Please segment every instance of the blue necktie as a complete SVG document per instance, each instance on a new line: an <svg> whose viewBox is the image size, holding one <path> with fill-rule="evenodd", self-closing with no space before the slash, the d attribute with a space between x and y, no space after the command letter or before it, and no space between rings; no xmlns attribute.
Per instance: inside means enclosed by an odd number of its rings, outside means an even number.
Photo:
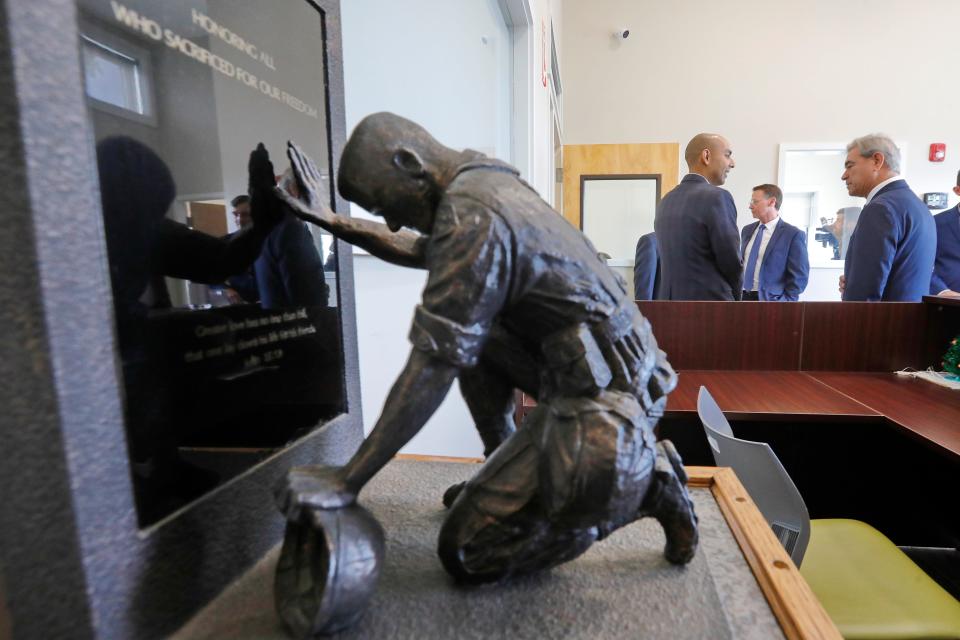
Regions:
<svg viewBox="0 0 960 640"><path fill-rule="evenodd" d="M753 243L748 259L745 270L744 290L749 291L754 290L755 274L761 242L766 225L760 224Z"/></svg>

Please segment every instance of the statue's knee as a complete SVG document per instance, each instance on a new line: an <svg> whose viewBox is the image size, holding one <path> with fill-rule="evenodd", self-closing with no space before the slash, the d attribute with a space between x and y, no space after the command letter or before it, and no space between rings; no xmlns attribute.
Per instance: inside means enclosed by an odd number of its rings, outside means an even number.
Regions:
<svg viewBox="0 0 960 640"><path fill-rule="evenodd" d="M469 584L477 584L496 581L504 577L504 570L497 561L500 550L494 541L487 540L478 544L478 540L482 540L492 532L487 529L489 523L487 519L481 517L463 501L455 505L441 527L438 543L438 554L445 570L459 582Z"/></svg>

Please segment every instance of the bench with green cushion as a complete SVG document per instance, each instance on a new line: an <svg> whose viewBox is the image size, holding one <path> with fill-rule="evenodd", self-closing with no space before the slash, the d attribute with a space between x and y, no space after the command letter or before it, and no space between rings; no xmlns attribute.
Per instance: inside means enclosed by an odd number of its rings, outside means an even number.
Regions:
<svg viewBox="0 0 960 640"><path fill-rule="evenodd" d="M845 519L813 519L811 523L811 536L799 570L846 639L960 638L960 603L922 571L914 562L879 531L860 521Z"/></svg>

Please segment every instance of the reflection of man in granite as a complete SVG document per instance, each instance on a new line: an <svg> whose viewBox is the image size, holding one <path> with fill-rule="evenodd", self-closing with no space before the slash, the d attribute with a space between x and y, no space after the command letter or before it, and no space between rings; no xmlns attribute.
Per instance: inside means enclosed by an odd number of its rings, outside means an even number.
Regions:
<svg viewBox="0 0 960 640"><path fill-rule="evenodd" d="M241 273L230 276L226 281L228 298L232 304L253 303L259 301L259 292L257 288L256 277L253 266L251 264ZM229 239L252 225L253 221L251 213L250 197L245 194L234 197L231 201L232 212L238 230L228 234L224 238Z"/></svg>
<svg viewBox="0 0 960 640"><path fill-rule="evenodd" d="M253 199L250 226L228 238L218 238L192 229L165 216L177 193L169 168L157 154L143 144L127 136L109 137L97 143L97 158L118 342L126 386L126 422L134 482L141 522L152 522L211 488L218 478L180 460L178 447L182 439L185 408L175 389L179 381L164 378L155 353L167 346L156 344L148 319L152 313L172 307L164 279L165 275L209 284L222 283L231 274L243 272L255 260L282 210L270 195L274 175L251 172L249 185ZM266 150L260 147L251 157L266 156ZM252 168L263 168L264 161L251 161Z"/></svg>
<svg viewBox="0 0 960 640"><path fill-rule="evenodd" d="M337 179L343 196L384 218L387 225L341 217L318 207L320 199L312 195L313 210L288 197L288 204L315 216L315 221L336 235L394 263L425 268L429 274L421 305L416 310L410 335L413 347L408 361L389 394L379 421L354 458L342 469L307 467L292 470L277 495L289 518L296 519L302 508L336 509L353 503L358 492L428 421L456 378L485 444L488 460L462 491L448 491L452 506L440 533L440 556L449 573L466 582L485 582L550 567L572 559L613 530L647 514L656 517L666 530L666 557L677 564L690 561L697 545L696 519L684 488L681 462L669 443L655 444L653 428L677 379L628 293L586 239L545 204L512 167L472 151L459 152L442 146L420 127L393 114L371 115L359 124L345 147ZM521 388L540 402L519 431L513 432L513 388ZM293 149L290 156L310 194L320 182L319 173Z"/></svg>
<svg viewBox="0 0 960 640"><path fill-rule="evenodd" d="M329 299L329 288L325 281L323 261L307 226L292 213L286 212L266 240L260 255L254 265L261 304L264 309L279 309L303 306L308 307L326 307ZM292 187L289 179L282 184L286 189Z"/></svg>

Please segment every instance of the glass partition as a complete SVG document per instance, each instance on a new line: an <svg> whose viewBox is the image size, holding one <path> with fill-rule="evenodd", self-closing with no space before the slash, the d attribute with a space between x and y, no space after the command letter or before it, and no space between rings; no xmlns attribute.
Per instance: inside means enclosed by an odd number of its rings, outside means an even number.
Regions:
<svg viewBox="0 0 960 640"><path fill-rule="evenodd" d="M632 266L639 237L654 230L654 218L660 198L660 175L625 174L621 175L581 175L581 228L599 252L607 254L616 266Z"/></svg>
<svg viewBox="0 0 960 640"><path fill-rule="evenodd" d="M863 199L849 196L845 185L841 180L846 153L845 145L839 143L819 145L781 145L779 182L785 196L780 215L786 221L806 231L810 263L811 267L842 268L850 236L856 225Z"/></svg>

